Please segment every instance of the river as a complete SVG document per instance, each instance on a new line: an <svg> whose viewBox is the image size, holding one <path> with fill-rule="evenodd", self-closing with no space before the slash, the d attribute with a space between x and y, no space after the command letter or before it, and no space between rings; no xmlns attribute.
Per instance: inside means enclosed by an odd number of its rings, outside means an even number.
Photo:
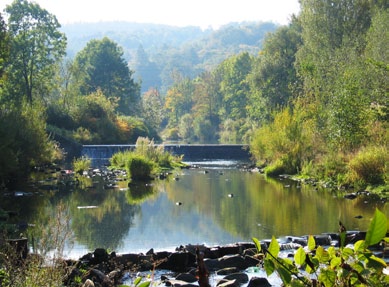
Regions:
<svg viewBox="0 0 389 287"><path fill-rule="evenodd" d="M366 230L376 207L388 215L388 205L371 197L360 196L352 200L344 198L325 189L284 179L267 178L260 173L241 170L233 167L230 162L218 162L217 164L205 165L195 169L184 169L163 180L128 185L126 181L117 181L108 185L98 173L88 178L83 178L78 185L64 183L63 178L56 173L36 175L33 182L19 190L1 198L1 207L19 214L14 223L31 226L24 232L33 240L35 247L43 244L41 240L45 233L53 237L57 233L63 235L67 231L64 255L71 258L77 258L99 247L120 253L133 253L146 252L153 247L155 251L170 251L181 245L192 244L219 245L244 241L251 241L251 238L266 239L276 236L318 234L326 232L337 232L339 219L350 230ZM60 219L57 224L50 225L58 213ZM50 242L41 248L50 248Z"/></svg>

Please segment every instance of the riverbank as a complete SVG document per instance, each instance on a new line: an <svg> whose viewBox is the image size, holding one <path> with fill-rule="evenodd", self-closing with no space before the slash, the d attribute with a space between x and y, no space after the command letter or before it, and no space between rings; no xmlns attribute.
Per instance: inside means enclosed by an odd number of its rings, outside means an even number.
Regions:
<svg viewBox="0 0 389 287"><path fill-rule="evenodd" d="M121 284L128 284L132 286L133 281L141 274L146 276L143 280L153 281L153 284L169 286L198 286L199 274L199 254L201 254L204 265L214 284L219 285L221 281L226 286L239 286L245 284L249 286L279 286L280 280L276 277L267 277L263 267L263 253L258 253L254 243L248 242L244 243L237 243L229 245L208 247L203 245L189 245L177 247L176 252L154 252L153 248L144 254L117 254L113 252L109 253L104 249L97 249L92 253L88 253L76 261L68 261L68 265L73 267L73 271L66 280L66 287L81 279L82 283L93 282L94 286L117 286ZM287 236L278 239L280 250L280 257L293 259L295 253L300 247L307 248L309 236L298 237L294 236ZM334 233L327 233L313 236L317 247L321 246L326 248L339 246L341 240L339 235ZM369 248L377 257L389 262L389 247L382 244L376 244ZM355 232L349 231L346 237L346 244L351 246L360 240L365 240L366 232ZM261 250L268 250L271 240L261 240Z"/></svg>

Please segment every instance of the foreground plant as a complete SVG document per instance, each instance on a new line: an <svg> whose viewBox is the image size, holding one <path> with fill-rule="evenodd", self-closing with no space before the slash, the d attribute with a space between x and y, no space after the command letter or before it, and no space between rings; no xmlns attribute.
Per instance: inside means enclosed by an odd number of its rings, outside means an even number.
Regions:
<svg viewBox="0 0 389 287"><path fill-rule="evenodd" d="M280 247L278 242L274 236L268 248L263 251L258 239L252 238L255 244L258 252L264 254L264 267L268 276L276 272L283 282L285 286L323 286L327 287L334 286L388 286L389 282L388 268L386 262L377 256L368 248L381 242L385 244L389 243L389 238L385 237L388 229L387 220L386 215L377 209L366 234L365 240L359 240L352 246L345 245L346 241L346 230L340 222L340 246L337 248L332 246L327 249L321 246L317 246L313 236L309 236L307 250L301 247L297 250L294 256L294 260L279 257Z"/></svg>
<svg viewBox="0 0 389 287"><path fill-rule="evenodd" d="M46 225L28 231L28 237L33 239L33 254L27 254L27 246L24 254L17 245L9 244L13 241L6 240L0 249L0 286L9 287L30 287L53 286L63 286L64 279L70 273L71 269L62 258L65 244L71 242L71 235L69 211L63 203L60 203L57 208L52 214L48 215L48 220Z"/></svg>

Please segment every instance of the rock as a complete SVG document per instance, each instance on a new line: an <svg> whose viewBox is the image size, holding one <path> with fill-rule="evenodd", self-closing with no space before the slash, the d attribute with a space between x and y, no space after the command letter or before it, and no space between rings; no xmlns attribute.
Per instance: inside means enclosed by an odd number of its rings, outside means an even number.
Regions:
<svg viewBox="0 0 389 287"><path fill-rule="evenodd" d="M315 235L314 237L316 245L317 246L327 246L331 245L331 240L332 240L331 236L327 235Z"/></svg>
<svg viewBox="0 0 389 287"><path fill-rule="evenodd" d="M249 280L248 274L240 272L239 273L235 273L225 276L224 279L229 280L235 280L238 282L236 283L242 284L247 283Z"/></svg>
<svg viewBox="0 0 389 287"><path fill-rule="evenodd" d="M217 276L218 275L227 275L231 274L236 273L239 271L238 268L234 267L228 267L230 268L226 268L216 271Z"/></svg>
<svg viewBox="0 0 389 287"><path fill-rule="evenodd" d="M272 286L268 281L266 278L258 277L252 277L249 282L248 286L246 287L268 287Z"/></svg>
<svg viewBox="0 0 389 287"><path fill-rule="evenodd" d="M184 281L177 280L173 279L167 281L165 281L165 285L167 286L178 287L198 287L198 285L196 284L191 284Z"/></svg>
<svg viewBox="0 0 389 287"><path fill-rule="evenodd" d="M88 279L87 279L82 286L83 287L95 287L95 285L92 280Z"/></svg>
<svg viewBox="0 0 389 287"><path fill-rule="evenodd" d="M236 280L229 280L223 279L219 281L216 286L221 287L238 287L240 286Z"/></svg>
<svg viewBox="0 0 389 287"><path fill-rule="evenodd" d="M85 281L89 279L90 280L95 283L100 285L101 286L113 286L113 283L110 278L101 271L97 269L90 269L83 277L83 278Z"/></svg>
<svg viewBox="0 0 389 287"><path fill-rule="evenodd" d="M197 278L193 274L187 273L180 273L176 278L176 280L184 281L190 283L197 282Z"/></svg>
<svg viewBox="0 0 389 287"><path fill-rule="evenodd" d="M196 266L195 265L195 263L196 259L194 254L186 252L174 252L176 253L171 253L166 262L161 263L158 268L165 269L166 269L178 272L185 272L188 268Z"/></svg>
<svg viewBox="0 0 389 287"><path fill-rule="evenodd" d="M243 270L249 267L248 263L246 262L244 257L240 255L233 255L231 256L225 256L218 259L208 259L204 260L206 266L209 271L214 271L225 268L231 267L235 267L239 269L239 270Z"/></svg>
<svg viewBox="0 0 389 287"><path fill-rule="evenodd" d="M109 255L108 254L106 250L106 249L101 248L96 248L93 254L94 262L95 263L101 263L108 260Z"/></svg>

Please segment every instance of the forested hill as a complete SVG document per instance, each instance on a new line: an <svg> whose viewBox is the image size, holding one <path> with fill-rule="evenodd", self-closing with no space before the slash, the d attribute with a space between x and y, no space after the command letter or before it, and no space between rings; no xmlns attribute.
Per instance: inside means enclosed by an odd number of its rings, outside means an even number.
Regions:
<svg viewBox="0 0 389 287"><path fill-rule="evenodd" d="M124 57L129 63L131 69L135 71L134 78L142 83L142 92L146 91L151 87L156 87L165 92L173 82L173 74L192 78L207 70L213 69L223 60L235 54L245 51L254 54L258 53L262 46L263 41L266 34L274 31L278 28L276 24L268 22L257 22L231 23L216 30L210 28L205 30L194 26L180 27L152 24L144 24L129 22L101 22L97 23L80 23L64 25L61 29L66 34L68 42L67 52L70 58L84 48L88 41L92 39L102 39L105 35L123 47Z"/></svg>

